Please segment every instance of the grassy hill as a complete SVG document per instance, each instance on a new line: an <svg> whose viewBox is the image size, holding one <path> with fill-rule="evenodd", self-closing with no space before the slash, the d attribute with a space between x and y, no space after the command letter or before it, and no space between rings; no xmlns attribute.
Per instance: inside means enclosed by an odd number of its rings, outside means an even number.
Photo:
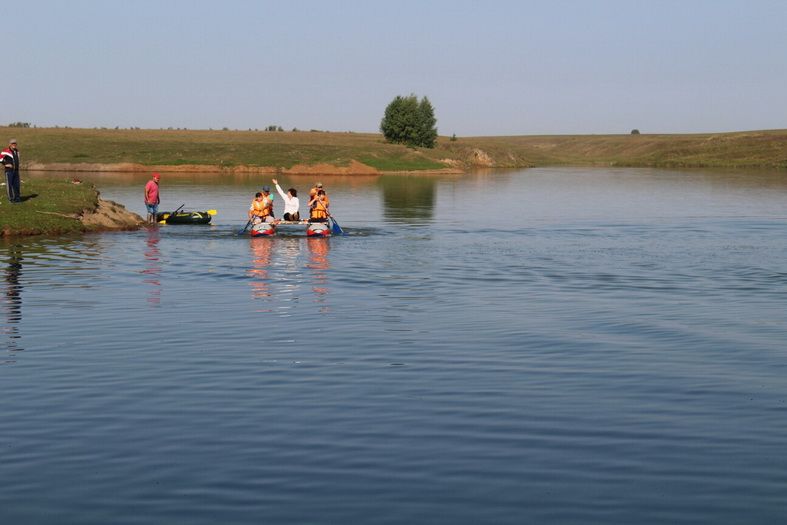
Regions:
<svg viewBox="0 0 787 525"><path fill-rule="evenodd" d="M536 165L602 165L625 166L688 167L754 167L787 168L787 130L760 131L706 134L614 135L517 136L513 137L494 137L469 139L480 148L498 158L512 152Z"/></svg>
<svg viewBox="0 0 787 525"><path fill-rule="evenodd" d="M562 165L646 166L671 167L752 167L787 168L787 130L757 131L710 134L622 135L570 135L491 137L460 137L455 142L441 136L435 149L411 148L386 143L380 134L333 132L272 132L250 131L72 129L60 128L0 128L2 141L11 137L18 138L24 165L43 167L59 164L108 164L131 163L164 169L191 166L223 168L250 167L289 168L322 164L348 167L354 160L381 171L432 170L450 167L465 169L476 167L520 167Z"/></svg>

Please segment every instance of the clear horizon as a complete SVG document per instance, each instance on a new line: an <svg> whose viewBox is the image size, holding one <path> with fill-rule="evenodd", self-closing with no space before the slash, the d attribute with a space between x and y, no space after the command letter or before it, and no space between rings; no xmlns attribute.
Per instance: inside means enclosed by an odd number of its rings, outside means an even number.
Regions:
<svg viewBox="0 0 787 525"><path fill-rule="evenodd" d="M651 5L633 5L619 0L535 2L343 2L296 1L284 4L235 0L220 4L183 0L160 3L79 0L70 2L31 0L14 7L5 35L7 80L0 89L5 102L2 125L22 121L40 127L116 127L261 130L270 125L307 130L376 132L385 107L396 95L428 96L434 105L440 134L464 136L564 134L617 134L639 129L643 134L728 132L787 128L787 69L778 62L787 50L787 36L781 26L787 17L787 3L772 1L666 1Z"/></svg>

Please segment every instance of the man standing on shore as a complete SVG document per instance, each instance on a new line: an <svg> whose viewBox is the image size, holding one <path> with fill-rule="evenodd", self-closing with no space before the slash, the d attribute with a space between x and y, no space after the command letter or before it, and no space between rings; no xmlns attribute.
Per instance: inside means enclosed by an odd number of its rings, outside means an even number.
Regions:
<svg viewBox="0 0 787 525"><path fill-rule="evenodd" d="M19 154L17 148L17 143L16 139L10 139L8 148L4 149L1 154L5 172L6 183L9 202L14 203L21 203L19 164Z"/></svg>
<svg viewBox="0 0 787 525"><path fill-rule="evenodd" d="M147 182L144 192L144 199L147 210L147 222L150 224L157 224L158 206L160 202L159 187L160 174L153 172L151 180Z"/></svg>

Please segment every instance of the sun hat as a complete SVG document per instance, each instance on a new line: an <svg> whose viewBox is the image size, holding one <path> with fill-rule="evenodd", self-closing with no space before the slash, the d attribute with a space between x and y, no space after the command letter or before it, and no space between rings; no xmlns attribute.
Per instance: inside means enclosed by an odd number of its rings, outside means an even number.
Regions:
<svg viewBox="0 0 787 525"><path fill-rule="evenodd" d="M265 192L270 192L270 187L266 185L262 187L262 190Z"/></svg>
<svg viewBox="0 0 787 525"><path fill-rule="evenodd" d="M17 142L17 140L13 138L9 140L9 144L16 144Z"/></svg>
<svg viewBox="0 0 787 525"><path fill-rule="evenodd" d="M323 186L324 185L320 182L318 182L314 185L318 188L322 188Z"/></svg>

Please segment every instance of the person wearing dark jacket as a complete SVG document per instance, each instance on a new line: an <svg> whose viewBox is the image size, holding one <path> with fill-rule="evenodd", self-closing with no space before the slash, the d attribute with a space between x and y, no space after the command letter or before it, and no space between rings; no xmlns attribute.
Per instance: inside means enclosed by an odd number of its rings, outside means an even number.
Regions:
<svg viewBox="0 0 787 525"><path fill-rule="evenodd" d="M8 148L4 149L0 154L4 168L8 198L11 203L17 203L21 202L20 187L19 162L19 154L17 148L17 143L16 139L10 139Z"/></svg>

